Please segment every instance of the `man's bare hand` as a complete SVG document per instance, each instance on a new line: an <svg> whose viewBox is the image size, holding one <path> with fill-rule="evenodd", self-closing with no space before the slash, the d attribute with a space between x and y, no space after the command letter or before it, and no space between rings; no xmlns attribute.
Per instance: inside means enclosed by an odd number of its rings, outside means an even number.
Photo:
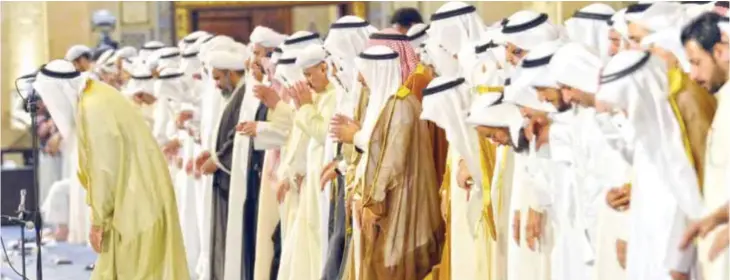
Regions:
<svg viewBox="0 0 730 280"><path fill-rule="evenodd" d="M61 144L63 138L61 134L60 133L56 133L50 137L46 144L46 152L51 155L55 155L59 153Z"/></svg>
<svg viewBox="0 0 730 280"><path fill-rule="evenodd" d="M290 184L289 184L288 180L280 180L282 181L278 182L276 190L277 194L277 200L280 205L284 202L286 195L290 188Z"/></svg>
<svg viewBox="0 0 730 280"><path fill-rule="evenodd" d="M442 216L442 219L446 222L448 217L448 213L449 209L448 210L449 202L449 198L445 196L447 195L446 191L442 191L441 194L441 199L440 208Z"/></svg>
<svg viewBox="0 0 730 280"><path fill-rule="evenodd" d="M169 157L172 157L178 154L179 150L181 146L181 142L177 139L174 139L164 144L162 149L163 153Z"/></svg>
<svg viewBox="0 0 730 280"><path fill-rule="evenodd" d="M690 278L688 273L679 272L677 271L671 271L670 274L673 280L689 280Z"/></svg>
<svg viewBox="0 0 730 280"><path fill-rule="evenodd" d="M551 123L550 119L545 115L539 114L533 116L530 120L528 126L524 128L525 134L528 140L536 139L536 149L549 142L549 130Z"/></svg>
<svg viewBox="0 0 730 280"><path fill-rule="evenodd" d="M89 240L91 245L93 249L96 253L100 253L102 252L103 230L101 227L97 226L91 226L91 229L89 235Z"/></svg>
<svg viewBox="0 0 730 280"><path fill-rule="evenodd" d="M530 208L528 213L528 217L526 227L526 239L529 249L533 251L537 251L537 245L543 233L543 213L534 210Z"/></svg>
<svg viewBox="0 0 730 280"><path fill-rule="evenodd" d="M273 110L281 99L277 93L270 87L262 85L256 85L253 90L256 97L268 108Z"/></svg>
<svg viewBox="0 0 730 280"><path fill-rule="evenodd" d="M513 238L516 244L519 245L520 243L520 228L521 230L520 221L521 217L520 215L520 211L518 211L520 210L514 211L513 221L512 225L513 233Z"/></svg>
<svg viewBox="0 0 730 280"><path fill-rule="evenodd" d="M325 188L328 183L333 180L337 177L336 168L337 161L333 161L325 166L322 170L324 170L321 172L320 179L321 191L324 191Z"/></svg>
<svg viewBox="0 0 730 280"><path fill-rule="evenodd" d="M722 221L718 219L714 213L697 221L693 221L686 229L681 241L680 246L681 249L685 249L697 238L703 238L714 229L721 224Z"/></svg>
<svg viewBox="0 0 730 280"><path fill-rule="evenodd" d="M330 123L330 133L337 142L352 144L354 141L354 136L361 128L359 124L353 120L343 115L337 114L332 119Z"/></svg>
<svg viewBox="0 0 730 280"><path fill-rule="evenodd" d="M206 175L213 174L218 168L216 164L213 160L212 158L208 158L203 164L200 168L200 171L201 173Z"/></svg>
<svg viewBox="0 0 730 280"><path fill-rule="evenodd" d="M615 244L616 250L617 260L620 266L624 269L626 268L626 264L627 246L627 242L623 240L617 239Z"/></svg>
<svg viewBox="0 0 730 280"><path fill-rule="evenodd" d="M240 134L245 135L251 137L255 137L257 134L257 122L253 121L248 121L237 124L236 129Z"/></svg>
<svg viewBox="0 0 730 280"><path fill-rule="evenodd" d="M176 119L176 125L178 129L184 129L184 126L185 122L193 118L194 114L195 113L191 110L184 110L179 113Z"/></svg>
<svg viewBox="0 0 730 280"><path fill-rule="evenodd" d="M624 211L629 208L631 197L631 193L630 188L625 186L618 188L613 188L609 190L606 196L606 203L612 208L617 211Z"/></svg>
<svg viewBox="0 0 730 280"><path fill-rule="evenodd" d="M457 182L459 186L467 191L467 201L469 200L469 196L471 188L473 184L472 180L472 176L466 166L465 160L461 160L459 163L459 169L457 177Z"/></svg>
<svg viewBox="0 0 730 280"><path fill-rule="evenodd" d="M297 83L296 83L294 87L294 94L297 101L299 101L295 103L298 103L300 107L305 105L308 104L312 104L313 100L312 91L307 82L302 81Z"/></svg>
<svg viewBox="0 0 730 280"><path fill-rule="evenodd" d="M729 227L727 225L716 234L710 249L709 253L709 257L710 261L714 261L721 254L728 251L728 245L730 241L730 232L728 231Z"/></svg>

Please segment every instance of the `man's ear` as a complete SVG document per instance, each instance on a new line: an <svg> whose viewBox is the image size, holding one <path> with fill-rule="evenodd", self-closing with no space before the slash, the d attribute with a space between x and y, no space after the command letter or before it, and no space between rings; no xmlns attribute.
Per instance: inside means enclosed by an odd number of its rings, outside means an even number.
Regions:
<svg viewBox="0 0 730 280"><path fill-rule="evenodd" d="M722 63L728 63L729 60L730 62L730 51L728 45L720 42L717 42L713 47L713 58L718 61Z"/></svg>
<svg viewBox="0 0 730 280"><path fill-rule="evenodd" d="M327 73L328 65L326 62L322 62L321 64L320 62L320 68L322 72L326 74Z"/></svg>

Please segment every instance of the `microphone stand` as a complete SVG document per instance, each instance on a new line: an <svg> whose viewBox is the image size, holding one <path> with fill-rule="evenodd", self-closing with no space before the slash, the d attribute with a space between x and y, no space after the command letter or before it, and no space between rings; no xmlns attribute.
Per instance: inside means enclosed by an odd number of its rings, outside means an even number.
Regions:
<svg viewBox="0 0 730 280"><path fill-rule="evenodd" d="M33 90L30 95L27 101L27 105L31 118L32 151L33 181L32 191L36 201L30 214L33 219L35 233L36 251L36 280L42 280L42 266L41 231L43 227L40 206L41 201L39 183L39 146L37 117L38 109L38 98L34 95L38 94ZM25 265L23 269L25 271Z"/></svg>

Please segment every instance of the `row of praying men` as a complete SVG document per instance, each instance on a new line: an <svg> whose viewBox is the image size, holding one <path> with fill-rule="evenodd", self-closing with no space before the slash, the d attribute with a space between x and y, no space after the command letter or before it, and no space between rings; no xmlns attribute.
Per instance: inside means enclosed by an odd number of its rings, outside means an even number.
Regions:
<svg viewBox="0 0 730 280"><path fill-rule="evenodd" d="M727 1L703 3L642 2L617 11L605 4L591 4L575 12L563 25L553 24L548 15L524 9L492 24L485 24L473 5L452 0L439 8L425 25L415 9L397 11L392 27L379 30L357 16L345 16L332 23L326 37L303 30L286 36L261 25L252 30L248 46L227 36L195 31L172 47L152 40L137 50L129 47L105 52L92 62L89 47L72 46L64 60L43 65L32 86L39 92L63 140L64 180L52 186L43 210L47 221L68 227L70 242L88 242L100 253L93 279L314 279L633 279L730 279L728 232L730 109L728 78L730 24L727 17ZM104 122L83 117L84 107L117 105L82 101L98 82L113 87L136 108L125 113L145 121L151 138L164 155L165 169L131 156L105 153L114 144L96 145L87 131ZM137 187L133 178L152 175L172 180L174 210L167 209L166 192ZM96 153L130 163L126 169L102 169L99 174L84 171L89 159ZM118 192L98 182L117 171L132 175ZM99 229L97 213L111 215L113 226ZM64 67L91 80L83 86ZM151 233L162 221L167 225L165 233ZM109 233L119 237L118 244L109 244ZM126 147L151 156L157 152ZM155 257L123 258L135 253ZM132 211L129 202L142 205Z"/></svg>

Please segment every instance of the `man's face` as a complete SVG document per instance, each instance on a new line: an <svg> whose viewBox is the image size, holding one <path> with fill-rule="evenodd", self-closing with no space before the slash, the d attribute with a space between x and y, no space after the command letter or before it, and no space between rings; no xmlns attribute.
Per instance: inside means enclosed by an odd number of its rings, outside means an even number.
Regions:
<svg viewBox="0 0 730 280"><path fill-rule="evenodd" d="M721 62L723 54L720 48L722 44L718 44L713 48L718 50L711 54L704 50L699 43L694 40L690 40L685 45L685 49L691 65L691 71L690 75L693 80L712 93L717 92L728 79L728 68L727 61Z"/></svg>
<svg viewBox="0 0 730 280"><path fill-rule="evenodd" d="M641 50L640 44L642 39L646 36L650 34L650 31L638 24L629 21L628 27L629 37L629 49Z"/></svg>
<svg viewBox="0 0 730 280"><path fill-rule="evenodd" d="M326 73L327 67L326 63L323 62L311 67L304 69L304 75L308 82L311 88L316 92L323 92L326 88L329 83Z"/></svg>
<svg viewBox="0 0 730 280"><path fill-rule="evenodd" d="M560 91L557 89L549 87L535 87L536 92L537 90L538 98L542 101L551 103L559 112L563 112L571 108L570 103L567 103L562 96Z"/></svg>
<svg viewBox="0 0 730 280"><path fill-rule="evenodd" d="M511 43L507 43L506 48L506 57L508 62L514 66L517 66L522 59L527 55L528 51L521 49L515 45Z"/></svg>
<svg viewBox="0 0 730 280"><path fill-rule="evenodd" d="M81 72L85 72L89 70L91 68L91 64L90 60L85 57L80 57L72 62L77 71Z"/></svg>
<svg viewBox="0 0 730 280"><path fill-rule="evenodd" d="M232 73L230 71L217 69L214 68L212 72L213 78L215 82L217 87L220 89L223 96L230 96L234 90L235 86L232 81L231 77Z"/></svg>
<svg viewBox="0 0 730 280"><path fill-rule="evenodd" d="M253 51L254 57L258 58L262 58L266 56L267 53L266 48L261 45L257 43L258 44L254 44Z"/></svg>
<svg viewBox="0 0 730 280"><path fill-rule="evenodd" d="M612 56L616 55L621 49L621 47L623 39L619 33L613 29L612 28L609 32L609 40L610 42L609 55Z"/></svg>
<svg viewBox="0 0 730 280"><path fill-rule="evenodd" d="M595 102L594 95L586 93L578 89L569 86L561 85L560 92L562 96L564 103L580 105L586 107L595 107Z"/></svg>
<svg viewBox="0 0 730 280"><path fill-rule="evenodd" d="M476 129L479 134L483 137L491 140L491 141L500 145L511 146L511 138L508 129L503 127L497 127L477 126Z"/></svg>

